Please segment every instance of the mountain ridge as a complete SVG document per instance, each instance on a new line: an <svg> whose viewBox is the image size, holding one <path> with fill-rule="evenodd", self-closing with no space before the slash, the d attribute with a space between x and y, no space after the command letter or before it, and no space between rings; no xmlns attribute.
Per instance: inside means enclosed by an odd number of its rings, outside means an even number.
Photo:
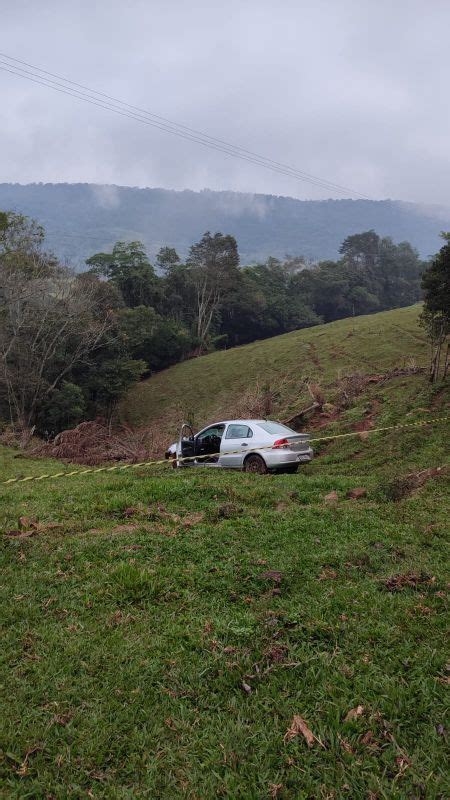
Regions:
<svg viewBox="0 0 450 800"><path fill-rule="evenodd" d="M450 209L392 200L356 200L346 199L302 200L285 196L245 193L204 189L200 191L85 183L0 183L0 209L17 211L38 220L46 228L48 247L59 257L80 270L89 254L111 248L116 240L142 240L153 260L161 245L176 247L181 257L185 257L191 244L198 240L206 230L230 233L237 239L242 264L264 261L270 256L282 258L287 254L300 255L312 260L337 259L340 244L348 235L373 228L382 236L390 236L396 241L410 241L424 259L435 252L440 246L439 234L442 229L450 229Z"/></svg>

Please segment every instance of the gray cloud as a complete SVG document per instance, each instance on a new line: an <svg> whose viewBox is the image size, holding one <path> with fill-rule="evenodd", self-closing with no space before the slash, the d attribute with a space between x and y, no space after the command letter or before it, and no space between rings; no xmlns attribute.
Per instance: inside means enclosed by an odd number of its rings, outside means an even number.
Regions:
<svg viewBox="0 0 450 800"><path fill-rule="evenodd" d="M91 190L99 206L105 209L114 209L119 207L120 203L120 196L118 188L113 185L107 185L97 184L91 187Z"/></svg>
<svg viewBox="0 0 450 800"><path fill-rule="evenodd" d="M39 0L17 0L13 5L0 0L2 23L0 50L149 110L374 197L450 205L450 105L447 100L450 81L449 31L450 7L448 0L285 0L276 4L271 0L190 0L129 0L127 4L113 0ZM0 71L2 106L0 181L80 181L174 188L227 189L314 198L330 197L329 192L229 157L89 105ZM100 190L99 201L110 204L115 198Z"/></svg>

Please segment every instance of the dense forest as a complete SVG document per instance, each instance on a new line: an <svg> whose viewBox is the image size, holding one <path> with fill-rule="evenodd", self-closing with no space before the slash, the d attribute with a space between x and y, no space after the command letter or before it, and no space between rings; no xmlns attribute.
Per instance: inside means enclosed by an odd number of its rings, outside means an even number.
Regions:
<svg viewBox="0 0 450 800"><path fill-rule="evenodd" d="M420 280L425 265L408 242L397 244L372 230L348 236L341 245L339 260L307 264L300 258L277 259L272 257L257 265L241 267L237 243L232 235L206 232L182 260L173 247L162 246L153 265L140 241L117 242L109 252L98 252L87 258L85 271L76 274L45 249L45 231L36 222L10 211L0 213L0 418L49 436L84 419L102 415L110 418L117 403L133 382L176 362L215 349L233 346L353 315L363 314L414 303L421 297Z"/></svg>
<svg viewBox="0 0 450 800"><path fill-rule="evenodd" d="M62 261L66 261L77 269L83 269L85 261L92 253L111 249L116 241L142 241L151 260L155 259L161 246L170 243L185 260L192 242L199 240L205 230L226 231L238 241L242 263L260 263L272 256L282 259L288 254L300 254L313 261L338 258L340 245L347 235L374 228L382 237L390 236L396 241L409 241L425 259L440 248L439 231L450 229L450 210L392 201L350 200L303 201L288 197L248 194L225 191L174 191L152 188L136 188L89 184L35 184L25 185L0 183L0 208L12 210L38 220L45 227L48 246Z"/></svg>

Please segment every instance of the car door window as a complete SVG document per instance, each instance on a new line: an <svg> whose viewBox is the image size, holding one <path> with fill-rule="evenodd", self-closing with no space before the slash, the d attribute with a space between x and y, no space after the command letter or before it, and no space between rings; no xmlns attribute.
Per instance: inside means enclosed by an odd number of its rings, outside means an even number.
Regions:
<svg viewBox="0 0 450 800"><path fill-rule="evenodd" d="M195 445L195 452L197 456L202 456L211 455L214 462L216 462L218 458L218 454L220 450L221 442L225 427L225 425L214 425L201 432L196 438Z"/></svg>
<svg viewBox="0 0 450 800"><path fill-rule="evenodd" d="M226 434L226 439L245 439L253 437L253 431L247 425L239 424L229 424Z"/></svg>
<svg viewBox="0 0 450 800"><path fill-rule="evenodd" d="M206 439L213 437L217 437L221 438L223 434L224 429L223 425L219 426L215 425L205 430L197 436L197 440L200 442Z"/></svg>

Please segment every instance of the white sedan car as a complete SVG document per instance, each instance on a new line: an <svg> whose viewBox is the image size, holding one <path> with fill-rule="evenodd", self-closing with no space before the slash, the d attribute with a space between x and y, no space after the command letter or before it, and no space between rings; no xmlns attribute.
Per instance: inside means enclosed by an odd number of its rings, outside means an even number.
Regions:
<svg viewBox="0 0 450 800"><path fill-rule="evenodd" d="M205 428L196 434L187 423L182 426L179 440L167 449L165 458L172 458L174 467L191 467L230 468L263 474L269 471L295 472L300 464L311 461L313 452L310 446L308 434L298 433L281 423L269 420L243 420L239 419L219 422Z"/></svg>

